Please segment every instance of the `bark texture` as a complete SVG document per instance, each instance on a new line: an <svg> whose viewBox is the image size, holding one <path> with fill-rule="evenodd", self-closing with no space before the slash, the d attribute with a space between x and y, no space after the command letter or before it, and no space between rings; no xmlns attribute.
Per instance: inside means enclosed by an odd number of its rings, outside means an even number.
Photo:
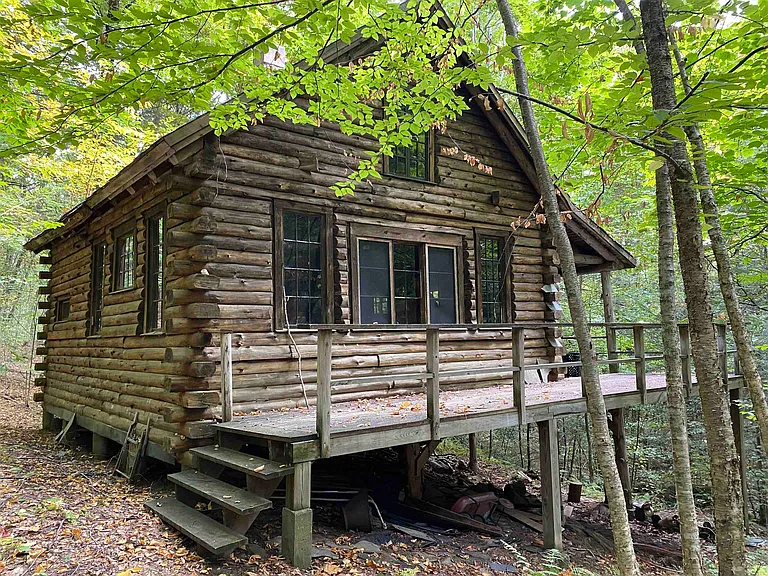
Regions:
<svg viewBox="0 0 768 576"><path fill-rule="evenodd" d="M702 576L701 554L689 456L689 449L680 346L680 337L675 316L674 221L668 168L664 165L656 173L656 198L659 242L658 265L660 303L667 397L676 490L683 556L683 571L686 576Z"/></svg>
<svg viewBox="0 0 768 576"><path fill-rule="evenodd" d="M698 123L683 126L693 151L693 162L705 221L709 227L708 233L716 263L720 288L731 325L732 332L742 370L750 395L764 450L768 453L768 404L760 375L753 355L750 336L735 287L729 254L719 218L719 212L708 170L705 144ZM677 45L673 34L669 34L669 39L675 55L681 80L686 94L690 93L692 88L687 75L685 61Z"/></svg>
<svg viewBox="0 0 768 576"><path fill-rule="evenodd" d="M595 442L596 452L603 478L609 506L618 568L622 576L639 576L640 572L635 556L622 487L617 468L606 415L605 404L600 385L596 354L592 344L572 249L560 212L553 182L546 160L531 102L525 98L520 98L519 102L538 178L548 224L560 258L562 272L582 363L582 379ZM529 96L528 79L521 48L517 46L513 50L515 57L513 64L517 90L522 95ZM508 37L517 38L517 25L508 0L496 0Z"/></svg>
<svg viewBox="0 0 768 576"><path fill-rule="evenodd" d="M744 549L744 533L739 463L730 419L727 386L719 374L717 349L704 258L698 201L685 142L669 134L664 135L670 143L665 145L666 153L676 161L668 162L676 222L681 269L692 336L692 352L702 405L702 409L709 453L714 503L720 576L741 576L747 573ZM640 7L648 63L651 76L653 105L656 110L673 110L676 104L672 67L661 0L641 0Z"/></svg>

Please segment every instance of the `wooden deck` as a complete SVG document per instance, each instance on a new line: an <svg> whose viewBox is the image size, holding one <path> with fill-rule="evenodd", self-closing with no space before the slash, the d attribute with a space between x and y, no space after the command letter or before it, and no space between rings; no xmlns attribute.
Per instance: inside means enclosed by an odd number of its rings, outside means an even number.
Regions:
<svg viewBox="0 0 768 576"><path fill-rule="evenodd" d="M431 431L426 409L427 398L424 392L333 404L330 418L331 456L431 440ZM440 392L440 438L448 437L517 425L519 421L513 398L513 385ZM232 421L215 426L223 433L266 440L286 445L285 458L292 462L313 460L319 457L315 406L302 408L266 412L235 417ZM586 403L582 395L581 378L568 378L556 382L525 385L527 421L534 422L586 412ZM641 395L638 391L634 372L600 376L607 409L625 407L641 404ZM646 404L665 400L666 384L664 374L648 373ZM743 386L741 376L731 375L728 382L731 389ZM698 395L698 387L694 380L692 395Z"/></svg>

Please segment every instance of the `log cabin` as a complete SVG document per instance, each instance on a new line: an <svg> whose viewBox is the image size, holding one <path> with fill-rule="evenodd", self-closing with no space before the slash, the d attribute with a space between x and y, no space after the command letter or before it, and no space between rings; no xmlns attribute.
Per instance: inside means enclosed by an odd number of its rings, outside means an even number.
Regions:
<svg viewBox="0 0 768 576"><path fill-rule="evenodd" d="M207 551L224 555L245 541L245 533L283 477L288 495L283 513L283 554L298 566L308 566L311 537L310 468L311 460L388 446L405 446L411 495L419 495L419 473L439 438L533 421L539 424L545 504L545 538L550 546L560 545L555 415L585 412L582 394L526 410L525 385L548 382L556 387L563 373L559 294L559 261L545 223L512 228L511 224L534 213L540 197L524 130L495 88L462 87L469 109L442 131L432 130L381 163L382 178L357 187L355 194L338 198L330 187L346 177L350 161L378 148L375 139L342 133L337 125L305 126L267 117L261 123L215 136L205 114L156 141L107 183L62 217L60 226L40 233L26 244L49 268L41 272L38 378L46 428L68 420L92 433L94 452L104 453L108 442L121 442L133 426L145 427L148 456L186 467L168 478L176 484L178 499L148 505ZM634 257L562 195L561 202L580 274L604 272L636 266ZM417 394L424 398L425 410L406 421L366 423L351 430L331 413L331 404L356 412L360 402ZM488 408L485 419L470 419L462 407L441 422L441 401L469 407L479 390L512 388L508 405ZM337 57L356 57L376 47L360 36L350 44L333 47ZM203 498L223 508L223 526L188 506ZM637 369L638 391L613 407L635 404L664 389L648 387ZM216 479L225 467L243 473L245 491ZM464 160L465 153L490 168L481 171ZM381 433L360 439L360 427ZM634 325L636 353L643 348Z"/></svg>

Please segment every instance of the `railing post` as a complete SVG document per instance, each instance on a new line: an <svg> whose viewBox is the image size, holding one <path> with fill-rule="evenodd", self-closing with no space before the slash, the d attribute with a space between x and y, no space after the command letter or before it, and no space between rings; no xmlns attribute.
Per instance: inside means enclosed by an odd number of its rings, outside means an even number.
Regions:
<svg viewBox="0 0 768 576"><path fill-rule="evenodd" d="M440 420L439 357L439 329L429 327L426 331L426 369L428 376L426 382L427 406L427 416L430 422L432 440L439 440L440 436L439 432Z"/></svg>
<svg viewBox="0 0 768 576"><path fill-rule="evenodd" d="M512 373L513 385L514 402L517 408L518 418L518 425L522 425L526 423L525 373L524 328L513 328L512 333L512 342L513 366L518 369Z"/></svg>
<svg viewBox="0 0 768 576"><path fill-rule="evenodd" d="M316 426L320 444L320 457L325 458L330 456L330 440L331 424L330 420L331 408L331 373L333 332L329 329L318 329L317 356L317 391Z"/></svg>
<svg viewBox="0 0 768 576"><path fill-rule="evenodd" d="M726 339L726 325L723 323L716 323L715 326L717 338L718 358L721 375L723 382L727 384L728 380L727 340Z"/></svg>
<svg viewBox="0 0 768 576"><path fill-rule="evenodd" d="M233 417L233 387L232 364L232 333L220 333L221 340L220 344L221 350L220 356L221 364L221 391L222 421L227 422L231 421Z"/></svg>
<svg viewBox="0 0 768 576"><path fill-rule="evenodd" d="M688 324L680 324L679 327L682 370L682 376L688 396L692 393L692 374L691 351L690 329Z"/></svg>
<svg viewBox="0 0 768 576"><path fill-rule="evenodd" d="M634 352L634 356L639 359L635 364L637 390L640 392L642 404L646 403L647 392L645 351L644 330L643 326L633 326Z"/></svg>
<svg viewBox="0 0 768 576"><path fill-rule="evenodd" d="M606 326L605 331L606 335L608 358L612 360L618 358L617 348L616 329L610 326ZM608 365L609 373L619 373L619 363L611 363Z"/></svg>

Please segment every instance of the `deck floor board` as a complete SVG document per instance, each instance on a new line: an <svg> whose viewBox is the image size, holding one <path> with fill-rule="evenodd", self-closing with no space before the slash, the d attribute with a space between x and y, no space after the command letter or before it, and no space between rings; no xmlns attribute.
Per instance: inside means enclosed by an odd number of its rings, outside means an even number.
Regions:
<svg viewBox="0 0 768 576"><path fill-rule="evenodd" d="M424 425L426 418L426 397L423 392L332 404L331 414L331 438ZM219 430L287 442L298 442L316 438L315 407L271 411L235 417L231 422L217 425ZM440 424L515 412L512 385L504 385L471 389L440 391ZM571 377L558 382L526 384L526 406L529 413L535 415L554 413L561 405L571 405L576 413L585 411L579 403L583 403L580 377ZM601 384L606 401L637 394L635 373L601 374ZM659 397L666 387L665 374L648 373L646 377L648 391ZM632 397L629 401L632 405L640 402Z"/></svg>

